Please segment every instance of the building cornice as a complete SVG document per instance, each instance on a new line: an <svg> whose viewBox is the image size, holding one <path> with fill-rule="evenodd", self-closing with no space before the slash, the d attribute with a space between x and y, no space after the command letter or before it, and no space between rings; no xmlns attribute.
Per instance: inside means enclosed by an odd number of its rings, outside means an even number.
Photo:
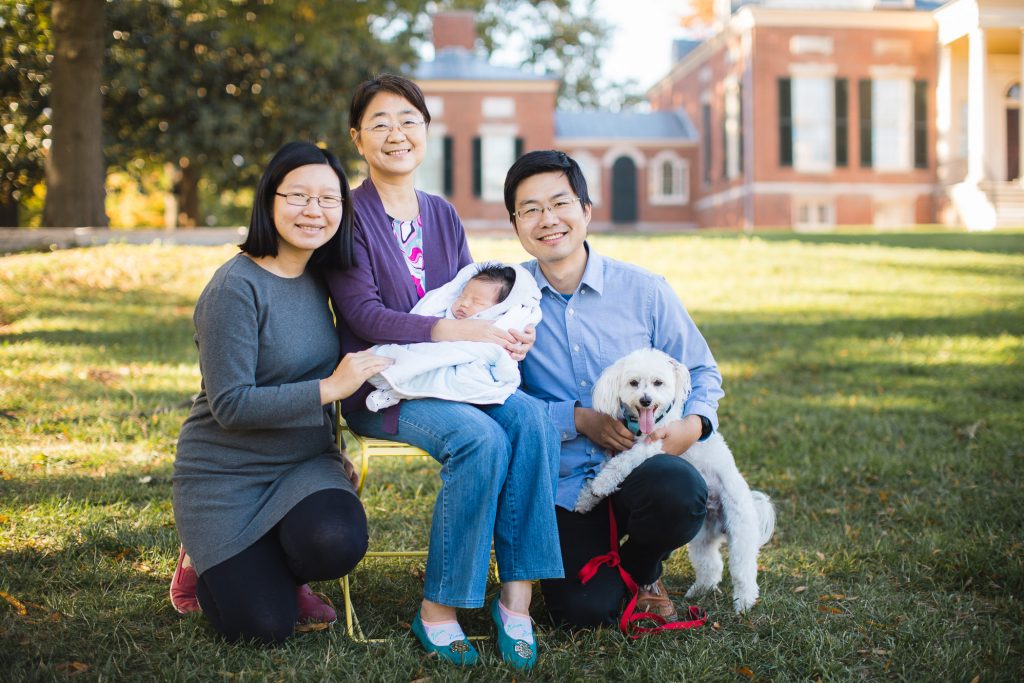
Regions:
<svg viewBox="0 0 1024 683"><path fill-rule="evenodd" d="M417 83L425 94L433 94L445 92L470 92L491 95L495 93L518 93L523 92L546 93L556 93L559 86L558 80L530 81L500 80L418 80Z"/></svg>
<svg viewBox="0 0 1024 683"><path fill-rule="evenodd" d="M556 146L567 148L599 148L622 147L628 146L645 148L649 147L660 148L668 147L681 148L696 147L699 143L694 140L684 140L676 138L560 138L556 136L554 142Z"/></svg>

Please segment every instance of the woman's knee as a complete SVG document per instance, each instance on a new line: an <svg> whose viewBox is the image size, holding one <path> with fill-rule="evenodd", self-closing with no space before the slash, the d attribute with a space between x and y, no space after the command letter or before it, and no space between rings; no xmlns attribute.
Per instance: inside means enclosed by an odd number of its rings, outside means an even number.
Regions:
<svg viewBox="0 0 1024 683"><path fill-rule="evenodd" d="M366 516L361 502L352 493L339 489L327 489L305 499L290 512L282 522L279 536L292 572L305 581L333 579L349 574L366 553L368 546L368 532Z"/></svg>

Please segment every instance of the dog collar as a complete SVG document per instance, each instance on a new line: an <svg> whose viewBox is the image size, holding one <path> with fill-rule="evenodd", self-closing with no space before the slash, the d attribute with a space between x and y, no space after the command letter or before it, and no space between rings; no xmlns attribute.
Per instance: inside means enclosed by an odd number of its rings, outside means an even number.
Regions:
<svg viewBox="0 0 1024 683"><path fill-rule="evenodd" d="M636 437L641 437L640 425L638 420L630 417L625 417L627 418L623 418L622 422L627 429Z"/></svg>

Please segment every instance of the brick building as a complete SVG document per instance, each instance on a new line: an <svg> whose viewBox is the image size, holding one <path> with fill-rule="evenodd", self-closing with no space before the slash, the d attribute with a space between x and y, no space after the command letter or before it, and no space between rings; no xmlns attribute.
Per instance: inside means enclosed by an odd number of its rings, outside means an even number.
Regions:
<svg viewBox="0 0 1024 683"><path fill-rule="evenodd" d="M717 0L718 28L704 42L678 43L674 66L647 94L653 112L556 112L557 80L493 65L474 54L474 18L469 12L437 15L434 26L435 60L423 63L414 75L426 93L434 120L429 133L436 138L421 176L421 187L449 196L470 228L508 225L500 190L505 171L521 151L555 147L579 160L595 196L593 229L679 229L714 226L825 229L838 225L904 226L916 223L962 223L981 229L1024 222L1024 147L1020 143L1022 114L1020 84L1024 66L1024 3L1019 0L828 0Z"/></svg>

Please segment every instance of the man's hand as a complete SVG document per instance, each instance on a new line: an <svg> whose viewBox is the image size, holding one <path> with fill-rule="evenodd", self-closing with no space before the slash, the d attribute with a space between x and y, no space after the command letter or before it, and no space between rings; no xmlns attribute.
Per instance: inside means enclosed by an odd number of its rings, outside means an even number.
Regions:
<svg viewBox="0 0 1024 683"><path fill-rule="evenodd" d="M664 453L677 456L687 451L700 437L702 433L702 425L699 416L692 414L655 430L645 438L649 442L657 440L662 440L662 449Z"/></svg>
<svg viewBox="0 0 1024 683"><path fill-rule="evenodd" d="M574 418L577 432L584 434L589 439L612 455L630 449L634 444L634 435L617 419L589 408L577 407L574 410Z"/></svg>
<svg viewBox="0 0 1024 683"><path fill-rule="evenodd" d="M519 362L523 360L534 344L536 340L536 335L535 326L531 324L526 326L522 331L516 330L509 330L509 333L515 338L516 342L513 346L508 348L509 355L514 361Z"/></svg>

